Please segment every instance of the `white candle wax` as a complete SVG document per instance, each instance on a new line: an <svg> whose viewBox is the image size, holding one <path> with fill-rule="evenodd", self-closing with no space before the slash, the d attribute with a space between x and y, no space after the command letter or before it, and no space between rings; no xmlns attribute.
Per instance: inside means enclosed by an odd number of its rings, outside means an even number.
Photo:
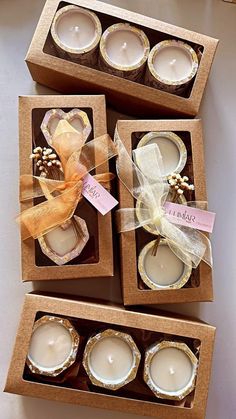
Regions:
<svg viewBox="0 0 236 419"><path fill-rule="evenodd" d="M163 177L167 177L169 175L173 173L180 173L183 169L186 163L187 157L187 151L184 143L180 137L172 132L150 132L144 135L137 145L137 151L144 146L150 146L153 144L157 145L162 158L162 166L160 166L160 170ZM141 157L139 158L140 151L136 156L136 161L141 171L143 171L146 176L151 179L156 179L155 166L145 164Z"/></svg>
<svg viewBox="0 0 236 419"><path fill-rule="evenodd" d="M56 115L50 119L48 123L48 130L51 136L53 136L61 119ZM84 128L84 127L80 118L75 118L70 121L69 120L70 125L79 132L82 133Z"/></svg>
<svg viewBox="0 0 236 419"><path fill-rule="evenodd" d="M44 235L45 240L50 249L60 256L63 256L67 254L73 250L76 246L78 242L78 236L75 227L71 222L66 229L65 229L60 226L55 228L49 232Z"/></svg>
<svg viewBox="0 0 236 419"><path fill-rule="evenodd" d="M173 284L179 280L183 274L184 270L184 264L171 250L168 245L159 245L155 256L152 255L152 248L148 250L144 259L144 269L150 281L158 286L162 287L166 287Z"/></svg>
<svg viewBox="0 0 236 419"><path fill-rule="evenodd" d="M180 46L170 46L163 47L155 56L153 62L154 67L156 72L162 80L167 80L171 81L176 82L183 80L189 77L192 71L193 67L193 63L191 55L186 49Z"/></svg>
<svg viewBox="0 0 236 419"><path fill-rule="evenodd" d="M179 150L173 141L172 141L165 137L157 136L158 137L154 138L147 143L150 144L157 144L160 150L161 156L162 154L163 164L163 171L162 175L165 176L169 175L170 173L174 173L179 164L180 156Z"/></svg>
<svg viewBox="0 0 236 419"><path fill-rule="evenodd" d="M93 375L98 379L104 382L112 383L116 383L125 380L133 366L133 354L131 349L129 345L125 341L118 337L105 337L98 340L92 349L89 356L89 366Z"/></svg>
<svg viewBox="0 0 236 419"><path fill-rule="evenodd" d="M78 50L83 50L88 48L93 45L97 35L95 22L89 14L79 8L78 9L74 8L61 15L57 22L55 30L60 41L63 45L67 48Z"/></svg>
<svg viewBox="0 0 236 419"><path fill-rule="evenodd" d="M108 36L106 40L106 51L110 61L116 65L124 67L128 67L137 65L143 58L145 49L140 37L136 33L131 31L132 30L119 30L111 32Z"/></svg>
<svg viewBox="0 0 236 419"><path fill-rule="evenodd" d="M162 349L155 354L152 359L150 363L150 375L153 382L157 387L163 391L172 392L176 392L185 389L185 388L191 380L193 375L193 366L191 361L187 354L183 351L177 348L171 347Z"/></svg>
<svg viewBox="0 0 236 419"><path fill-rule="evenodd" d="M39 325L33 333L31 338L28 356L29 360L33 362L39 369L45 370L49 370L53 369L58 368L65 362L70 355L72 350L72 339L68 329L61 324L57 322L53 321L49 321L49 322Z"/></svg>

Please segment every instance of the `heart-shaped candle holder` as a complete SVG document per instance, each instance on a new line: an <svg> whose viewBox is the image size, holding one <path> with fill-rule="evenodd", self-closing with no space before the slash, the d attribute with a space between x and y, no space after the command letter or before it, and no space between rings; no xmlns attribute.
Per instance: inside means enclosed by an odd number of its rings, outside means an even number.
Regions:
<svg viewBox="0 0 236 419"><path fill-rule="evenodd" d="M52 109L46 112L41 125L41 129L48 144L52 147L52 137L55 131L60 120L64 119L74 127L78 132L82 133L85 140L86 141L90 134L92 129L88 116L85 112L79 109L75 108L67 113L60 109Z"/></svg>

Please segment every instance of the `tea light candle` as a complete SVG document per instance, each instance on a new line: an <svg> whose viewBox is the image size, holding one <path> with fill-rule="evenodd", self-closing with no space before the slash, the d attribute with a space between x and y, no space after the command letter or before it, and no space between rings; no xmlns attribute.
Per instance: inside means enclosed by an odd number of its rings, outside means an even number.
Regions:
<svg viewBox="0 0 236 419"><path fill-rule="evenodd" d="M196 379L198 363L198 360L188 346L183 342L162 341L162 342L155 344L147 350L145 355L144 380L153 392L158 398L166 399L181 400L194 390Z"/></svg>
<svg viewBox="0 0 236 419"><path fill-rule="evenodd" d="M79 336L77 332L70 322L66 319L53 316L46 315L37 320L34 325L29 347L29 349L26 362L32 373L55 377L74 363L75 361L79 345Z"/></svg>
<svg viewBox="0 0 236 419"><path fill-rule="evenodd" d="M68 5L58 10L54 18L51 28L51 35L55 45L60 55L63 57L67 56L71 59L85 65L95 65L97 62L97 58L96 49L100 40L102 32L101 24L96 14L87 9L72 5Z"/></svg>
<svg viewBox="0 0 236 419"><path fill-rule="evenodd" d="M172 252L165 239L161 239L155 256L152 254L155 243L155 240L148 243L141 251L138 258L138 268L142 281L151 289L155 290L178 289L184 286L190 278L192 270L190 266L185 264Z"/></svg>
<svg viewBox="0 0 236 419"><path fill-rule="evenodd" d="M183 141L178 135L173 132L163 132L150 132L144 135L137 145L137 149L138 148L151 144L156 144L159 148L162 157L163 167L163 177L167 177L169 175L173 173L180 173L186 165L187 157L187 151L185 145ZM151 166L145 167L145 171L144 175L151 179L155 180L155 173L153 173L153 169ZM138 159L138 155L136 155L136 163L141 171L143 170L142 158Z"/></svg>
<svg viewBox="0 0 236 419"><path fill-rule="evenodd" d="M130 335L110 329L108 329L90 338L86 346L83 359L83 365L92 383L97 386L107 388L112 390L116 390L133 380L136 376L141 357L140 353L135 343Z"/></svg>
<svg viewBox="0 0 236 419"><path fill-rule="evenodd" d="M145 78L145 83L153 87L175 94L182 94L186 89L188 85L195 76L198 69L198 61L197 54L191 46L181 41L173 40L165 40L154 46L149 55L148 60L148 65Z"/></svg>
<svg viewBox="0 0 236 419"><path fill-rule="evenodd" d="M41 126L41 130L43 133L46 140L51 147L52 145L52 138L56 131L58 124L61 120L65 120L78 132L83 134L83 137L86 141L90 134L92 129L87 113L79 109L75 108L70 111L66 113L61 109L51 109L47 111L43 119Z"/></svg>
<svg viewBox="0 0 236 419"><path fill-rule="evenodd" d="M89 235L86 223L83 219L79 217L74 215L71 220L68 221L62 225L55 228L50 231L44 235L38 238L38 239L42 252L55 263L60 266L67 263L71 260L79 256L89 239Z"/></svg>
<svg viewBox="0 0 236 419"><path fill-rule="evenodd" d="M150 50L148 38L143 31L127 23L119 23L111 26L104 32L101 38L100 45L99 67L103 71L122 77L127 78L134 81L138 81L142 76L145 64Z"/></svg>

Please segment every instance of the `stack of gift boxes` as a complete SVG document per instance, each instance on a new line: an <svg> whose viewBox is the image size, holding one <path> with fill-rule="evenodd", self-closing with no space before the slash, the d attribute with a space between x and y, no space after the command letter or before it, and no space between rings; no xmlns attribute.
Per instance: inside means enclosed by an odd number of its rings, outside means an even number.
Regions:
<svg viewBox="0 0 236 419"><path fill-rule="evenodd" d="M213 300L211 246L208 233L212 231L214 216L207 208L202 128L201 120L196 119L217 45L217 40L94 0L74 0L73 4L54 0L47 0L28 52L26 61L33 79L62 93L55 96L21 96L19 101L20 198L21 212L17 218L21 233L22 281L65 280L72 279L91 278L113 277L115 262L119 267L123 300L123 306L108 305L95 299L90 301L36 293L26 295L5 390L13 393L164 418L204 418L210 377L215 328L198 320L152 311L149 305ZM131 114L133 119L117 121L114 133L107 133L106 102L121 112ZM113 243L119 239L119 256L113 258Z"/></svg>

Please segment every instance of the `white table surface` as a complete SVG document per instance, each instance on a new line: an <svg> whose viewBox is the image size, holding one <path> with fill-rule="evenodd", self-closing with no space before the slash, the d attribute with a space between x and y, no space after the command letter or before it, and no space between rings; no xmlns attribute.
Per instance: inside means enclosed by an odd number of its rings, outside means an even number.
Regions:
<svg viewBox="0 0 236 419"><path fill-rule="evenodd" d="M169 310L195 315L212 324L217 326L217 335L206 419L236 419L236 399L235 395L236 373L235 351L236 347L235 309L236 291L236 274L235 261L236 249L235 232L236 194L235 190L236 122L236 5L217 0L107 0L107 2L218 38L220 42L200 112L204 125L206 167L209 207L217 213L216 225L212 238L214 257L214 280L215 302L168 306ZM21 309L25 293L32 290L32 283L22 284L20 280L20 245L18 229L13 219L19 211L18 198L18 141L17 96L31 94L53 94L52 90L34 84L23 61L45 0L0 0L0 125L1 129L0 176L1 187L0 246L1 314L0 377L3 389ZM76 406L0 393L0 419L65 419L92 419L96 415L96 419L142 419L140 416ZM73 294L88 295L91 288L96 295L115 300L120 299L119 282L116 278L96 284L96 280L89 280L43 283L37 284L37 289L48 291L68 292Z"/></svg>

